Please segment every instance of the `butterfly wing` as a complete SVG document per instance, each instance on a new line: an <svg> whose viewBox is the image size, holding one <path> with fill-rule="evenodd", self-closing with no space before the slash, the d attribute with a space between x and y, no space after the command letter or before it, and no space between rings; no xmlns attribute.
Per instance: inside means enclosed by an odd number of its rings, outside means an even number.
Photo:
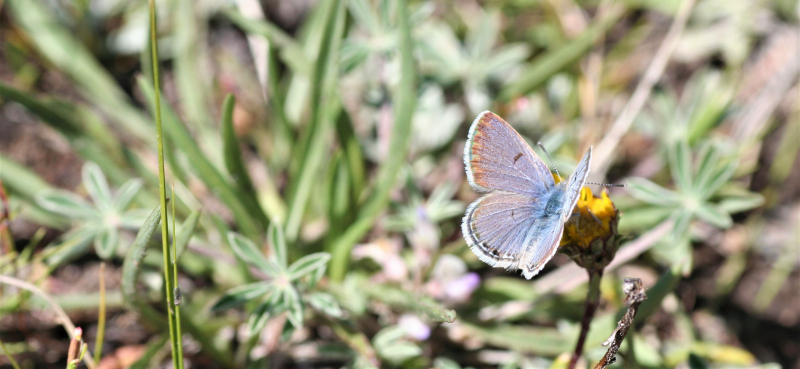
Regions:
<svg viewBox="0 0 800 369"><path fill-rule="evenodd" d="M534 198L542 197L555 184L550 171L546 165L515 130L501 118L492 112L485 111L476 118L471 127L464 151L464 161L469 182L476 191L483 192L490 192L496 190L516 193Z"/></svg>
<svg viewBox="0 0 800 369"><path fill-rule="evenodd" d="M518 269L520 255L529 243L531 232L535 223L540 217L543 207L539 200L520 194L505 192L495 192L484 196L472 203L468 208L462 222L462 232L470 248L481 260L494 267L503 267L509 269Z"/></svg>
<svg viewBox="0 0 800 369"><path fill-rule="evenodd" d="M522 261L520 268L524 277L530 279L537 274L558 250L566 222L573 212L579 198L581 189L585 182L588 175L591 160L592 148L590 147L578 165L566 184L559 184L554 188L551 196L556 201L561 201L561 206L557 214L546 214L537 222L532 230L531 242L521 256Z"/></svg>
<svg viewBox="0 0 800 369"><path fill-rule="evenodd" d="M592 146L587 151L584 156L567 182L563 199L562 218L563 216L562 223L571 215L575 207L580 196L581 189L585 183L589 172L592 153Z"/></svg>
<svg viewBox="0 0 800 369"><path fill-rule="evenodd" d="M558 250L564 227L564 222L559 220L558 217L551 217L546 219L541 220L532 231L531 242L526 249L522 257L519 268L522 270L522 274L526 279L530 279L539 273L539 272L554 255Z"/></svg>

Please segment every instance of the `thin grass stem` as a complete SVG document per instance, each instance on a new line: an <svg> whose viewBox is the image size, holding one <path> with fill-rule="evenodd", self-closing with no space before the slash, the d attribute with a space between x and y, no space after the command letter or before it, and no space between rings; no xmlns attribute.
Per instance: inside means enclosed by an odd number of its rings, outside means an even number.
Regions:
<svg viewBox="0 0 800 369"><path fill-rule="evenodd" d="M99 281L99 286L100 300L98 314L98 328L94 349L94 358L95 362L99 362L101 357L106 321L106 294L104 274L105 268L105 264L104 262L100 264Z"/></svg>
<svg viewBox="0 0 800 369"><path fill-rule="evenodd" d="M178 315L175 313L173 292L174 288L172 270L170 266L169 230L166 202L167 204L165 177L163 135L161 113L161 105L159 73L155 1L149 0L150 26L151 56L152 65L154 93L154 108L157 138L159 178L159 190L161 210L162 248L164 272L165 291L167 306L168 320L172 350L173 368L182 368L183 359L182 352L182 339L180 335Z"/></svg>

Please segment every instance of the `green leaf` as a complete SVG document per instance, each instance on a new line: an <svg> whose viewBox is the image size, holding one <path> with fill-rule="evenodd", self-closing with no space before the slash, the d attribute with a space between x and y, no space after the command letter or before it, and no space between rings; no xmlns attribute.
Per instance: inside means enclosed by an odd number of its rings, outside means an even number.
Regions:
<svg viewBox="0 0 800 369"><path fill-rule="evenodd" d="M375 349L382 358L392 363L397 365L410 358L421 355L422 351L417 345L401 339L406 335L406 329L398 325L385 328L376 334L373 340L373 345Z"/></svg>
<svg viewBox="0 0 800 369"><path fill-rule="evenodd" d="M688 229L693 215L691 211L684 209L680 209L673 214L673 218L674 222L672 233L674 239L679 239L687 237Z"/></svg>
<svg viewBox="0 0 800 369"><path fill-rule="evenodd" d="M45 209L68 217L68 218L81 220L92 219L98 219L102 217L92 205L80 197L70 192L57 190L46 190L37 196L36 201L38 205Z"/></svg>
<svg viewBox="0 0 800 369"><path fill-rule="evenodd" d="M260 35L266 38L271 44L276 46L280 52L281 59L293 72L307 75L311 73L311 65L302 48L291 36L287 34L279 27L265 20L258 20L250 19L233 8L223 10L223 14L236 25L246 32Z"/></svg>
<svg viewBox="0 0 800 369"><path fill-rule="evenodd" d="M118 190L114 198L114 208L117 212L122 213L130 204L143 185L143 181L140 179L131 179L122 185Z"/></svg>
<svg viewBox="0 0 800 369"><path fill-rule="evenodd" d="M274 252L275 259L280 268L285 269L287 268L287 250L286 241L283 233L283 229L279 226L277 222L273 221L270 225L267 232L267 240L272 247Z"/></svg>
<svg viewBox="0 0 800 369"><path fill-rule="evenodd" d="M560 48L548 51L537 57L526 70L522 72L521 76L514 79L500 91L500 100L508 102L513 99L527 94L539 87L551 77L563 69L579 61L586 53L590 51L609 29L614 26L622 15L620 8L612 7L613 11L608 13L605 18L601 19L583 33Z"/></svg>
<svg viewBox="0 0 800 369"><path fill-rule="evenodd" d="M111 208L112 198L108 183L100 168L94 162L86 162L82 169L82 178L84 186L97 207L103 209L107 209Z"/></svg>
<svg viewBox="0 0 800 369"><path fill-rule="evenodd" d="M677 188L681 192L686 192L692 190L692 184L691 151L687 143L681 140L670 147L669 158L670 169Z"/></svg>
<svg viewBox="0 0 800 369"><path fill-rule="evenodd" d="M433 368L438 369L462 369L460 365L455 361L451 359L443 357L439 357L434 360Z"/></svg>
<svg viewBox="0 0 800 369"><path fill-rule="evenodd" d="M119 230L115 227L107 227L98 233L94 240L94 248L100 258L107 260L113 256L119 242Z"/></svg>
<svg viewBox="0 0 800 369"><path fill-rule="evenodd" d="M269 320L272 311L271 304L267 301L263 302L249 315L247 324L248 332L251 337L258 335L264 328Z"/></svg>
<svg viewBox="0 0 800 369"><path fill-rule="evenodd" d="M212 306L211 310L216 311L224 310L242 305L250 301L258 298L270 292L274 289L274 285L269 282L255 282L230 289Z"/></svg>
<svg viewBox="0 0 800 369"><path fill-rule="evenodd" d="M199 218L201 213L200 211L193 211L187 218L178 233L176 244L176 252L175 259L179 258L180 256L186 248L190 240L192 235L196 229L199 222Z"/></svg>
<svg viewBox="0 0 800 369"><path fill-rule="evenodd" d="M734 160L717 170L709 181L707 185L698 189L703 197L703 198L707 198L713 195L721 187L728 181L732 178L738 166L738 162Z"/></svg>
<svg viewBox="0 0 800 369"><path fill-rule="evenodd" d="M167 102L162 99L161 106L163 121L164 136L170 139L187 157L191 158L190 163L196 171L198 176L232 211L242 232L252 239L258 239L260 234L259 226L257 222L263 220L266 225L266 219L262 213L250 213L251 209L244 205L244 198L240 196L199 148L196 141L178 118ZM149 107L154 110L156 96L152 84L140 77L136 81L146 99Z"/></svg>
<svg viewBox="0 0 800 369"><path fill-rule="evenodd" d="M381 350L392 345L394 343L404 337L408 332L402 327L398 325L394 325L383 329L377 333L373 339L373 345L376 349Z"/></svg>
<svg viewBox="0 0 800 369"><path fill-rule="evenodd" d="M702 145L696 160L697 165L694 183L694 190L702 194L702 189L707 187L710 180L716 171L716 167L719 162L720 158L719 152L712 142L707 142Z"/></svg>
<svg viewBox="0 0 800 369"><path fill-rule="evenodd" d="M136 287L137 277L141 267L146 251L146 247L156 230L160 228L161 214L159 205L152 211L150 215L142 225L138 232L135 240L129 249L124 261L123 266L121 284L121 289L126 303L130 306L134 306L140 302L136 293Z"/></svg>
<svg viewBox="0 0 800 369"><path fill-rule="evenodd" d="M668 206L676 206L681 203L678 195L673 191L664 188L646 179L638 177L629 179L628 184L629 184L628 191L631 196L647 203Z"/></svg>
<svg viewBox="0 0 800 369"><path fill-rule="evenodd" d="M332 253L333 260L330 267L331 278L335 281L340 281L344 278L352 247L360 240L373 225L377 218L388 204L390 193L396 183L398 175L406 162L412 128L412 119L416 104L417 80L414 63L411 33L406 6L399 6L397 15L400 34L399 50L400 54L400 80L398 86L393 92L393 106L394 122L389 151L392 153L379 168L375 185L373 192L358 213L357 219L345 232L330 243L326 249Z"/></svg>
<svg viewBox="0 0 800 369"><path fill-rule="evenodd" d="M330 133L333 127L334 119L341 108L338 96L336 92L339 75L338 61L345 24L345 12L343 0L336 0L322 3L327 16L323 33L325 37L320 46L312 80L310 95L310 122L302 139L301 154L298 161L300 174L293 176L290 186L290 197L285 229L287 239L293 242L297 238L304 214L318 175L326 156L329 146Z"/></svg>
<svg viewBox="0 0 800 369"><path fill-rule="evenodd" d="M329 315L337 318L341 318L343 316L343 312L340 307L337 301L330 295L326 293L319 292L315 292L308 295L307 301L313 308L325 313Z"/></svg>
<svg viewBox="0 0 800 369"><path fill-rule="evenodd" d="M697 209L696 214L699 218L719 228L726 229L732 227L733 221L730 215L716 206L706 203L701 206Z"/></svg>
<svg viewBox="0 0 800 369"><path fill-rule="evenodd" d="M278 266L266 259L259 249L252 241L243 236L233 232L229 232L227 236L228 241L236 256L243 262L248 265L253 265L266 273L272 277L277 277L280 273Z"/></svg>
<svg viewBox="0 0 800 369"><path fill-rule="evenodd" d="M118 226L127 229L138 230L145 221L150 213L145 209L133 209L127 211L120 215Z"/></svg>
<svg viewBox="0 0 800 369"><path fill-rule="evenodd" d="M406 360L420 356L423 352L421 348L415 344L407 341L397 341L392 344L383 348L380 352L380 356L391 363L398 365Z"/></svg>
<svg viewBox="0 0 800 369"><path fill-rule="evenodd" d="M45 4L37 1L15 1L8 3L10 16L35 46L44 58L71 78L76 83L76 90L84 96L132 135L146 143L154 144L154 137L149 120L137 109L130 104L128 97L105 67L103 67L90 51L76 37L76 33L66 29L50 11Z"/></svg>
<svg viewBox="0 0 800 369"><path fill-rule="evenodd" d="M296 280L314 271L319 268L324 267L326 263L330 260L331 256L329 253L323 252L306 255L296 261L289 267L287 272L291 280Z"/></svg>
<svg viewBox="0 0 800 369"><path fill-rule="evenodd" d="M283 290L284 296L284 302L288 310L288 319L293 326L297 329L301 329L303 325L303 309L301 300L299 295L296 289L292 286L288 286Z"/></svg>
<svg viewBox="0 0 800 369"><path fill-rule="evenodd" d="M437 322L451 322L455 321L456 315L455 311L444 307L429 297L406 291L399 288L383 284L376 284L368 282L362 282L359 288L367 293L371 298L379 300L391 306L416 313L430 321Z"/></svg>
<svg viewBox="0 0 800 369"><path fill-rule="evenodd" d="M749 195L726 197L720 201L718 205L720 210L724 211L730 214L733 214L753 209L764 204L764 197L761 195L756 193L752 193Z"/></svg>
<svg viewBox="0 0 800 369"><path fill-rule="evenodd" d="M238 189L247 194L255 200L255 190L240 151L240 144L233 127L233 113L235 105L235 99L233 94L228 94L224 100L221 127L221 132L223 147L223 156L226 167Z"/></svg>

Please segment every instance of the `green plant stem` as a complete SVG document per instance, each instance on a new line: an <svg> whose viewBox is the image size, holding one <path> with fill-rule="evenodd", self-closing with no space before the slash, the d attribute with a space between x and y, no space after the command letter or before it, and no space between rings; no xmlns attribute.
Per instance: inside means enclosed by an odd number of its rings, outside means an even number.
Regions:
<svg viewBox="0 0 800 369"><path fill-rule="evenodd" d="M8 351L8 350L2 340L0 340L0 346L13 367L15 368L13 369L21 369L19 365L13 357Z"/></svg>
<svg viewBox="0 0 800 369"><path fill-rule="evenodd" d="M173 368L183 368L182 341L180 335L178 315L174 312L173 280L170 265L169 231L166 205L167 201L166 194L163 139L162 129L160 91L157 38L155 1L149 0L150 18L150 30L153 73L153 83L155 95L154 107L157 135L159 178L159 190L161 209L162 242L165 291L167 303L168 320L172 350Z"/></svg>
<svg viewBox="0 0 800 369"><path fill-rule="evenodd" d="M99 285L100 299L98 317L98 329L94 349L94 361L99 363L101 358L104 335L106 320L106 295L104 274L105 268L105 263L101 263L99 275Z"/></svg>
<svg viewBox="0 0 800 369"><path fill-rule="evenodd" d="M602 271L598 272L594 271L587 271L589 274L589 285L583 318L581 324L581 328L578 340L576 346L569 364L568 369L574 369L578 360L583 353L583 349L589 329L592 320L595 312L599 304L600 290L600 283L602 276Z"/></svg>

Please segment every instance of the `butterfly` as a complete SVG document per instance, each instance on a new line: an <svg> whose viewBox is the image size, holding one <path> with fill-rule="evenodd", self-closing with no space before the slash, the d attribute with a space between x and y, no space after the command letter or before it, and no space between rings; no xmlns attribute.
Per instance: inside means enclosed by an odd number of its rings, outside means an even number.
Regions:
<svg viewBox="0 0 800 369"><path fill-rule="evenodd" d="M472 251L484 262L491 266L511 270L521 270L524 277L531 280L554 255L558 249L565 224L572 214L589 171L592 151L590 147L569 179L556 184L548 167L524 140L515 129L494 113L486 111L479 114L471 126L464 150L464 164L469 183L475 190L486 194L475 201L467 208L462 224L462 233Z"/></svg>

